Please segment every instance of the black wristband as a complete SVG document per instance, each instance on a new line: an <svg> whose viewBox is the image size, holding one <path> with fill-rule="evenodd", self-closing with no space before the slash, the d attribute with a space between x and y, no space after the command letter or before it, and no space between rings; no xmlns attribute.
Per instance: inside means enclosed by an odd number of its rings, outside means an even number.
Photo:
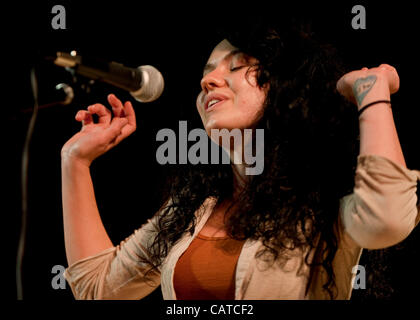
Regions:
<svg viewBox="0 0 420 320"><path fill-rule="evenodd" d="M358 112L358 115L359 117L361 113L367 108L375 104L380 103L389 103L387 104L391 105L391 101L387 100L379 100L368 104L361 108Z"/></svg>

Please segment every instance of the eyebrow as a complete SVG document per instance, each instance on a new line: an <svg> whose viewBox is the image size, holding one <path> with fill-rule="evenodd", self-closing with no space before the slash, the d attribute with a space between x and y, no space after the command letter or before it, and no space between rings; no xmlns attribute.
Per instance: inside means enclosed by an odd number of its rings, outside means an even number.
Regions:
<svg viewBox="0 0 420 320"><path fill-rule="evenodd" d="M214 70L216 67L216 65L212 63L208 63L204 66L203 71L203 75L207 72ZM228 53L222 60L226 60L242 52L238 49L235 49Z"/></svg>

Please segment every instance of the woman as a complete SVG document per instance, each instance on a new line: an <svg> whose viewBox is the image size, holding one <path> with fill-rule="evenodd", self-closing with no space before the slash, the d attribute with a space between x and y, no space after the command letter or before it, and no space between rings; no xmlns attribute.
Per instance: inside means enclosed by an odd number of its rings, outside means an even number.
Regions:
<svg viewBox="0 0 420 320"><path fill-rule="evenodd" d="M136 118L130 101L123 104L113 94L108 97L112 112L99 103L78 112L75 118L84 125L62 148L62 187L66 253L69 265L64 273L77 299L140 299L161 285L164 299L349 299L352 291L352 280L363 248L378 249L394 245L407 237L417 222L416 185L420 172L407 169L394 124L389 99L399 89L399 78L395 68L384 64L370 69L364 68L347 73L337 81L339 71L332 48L314 42L311 34L300 28L261 28L253 31L234 34L220 42L211 53L204 70L197 102L198 112L209 137L212 129L264 129L264 172L251 177L245 174L246 166L233 161L236 154L243 153L246 145L239 145L225 151L231 156L231 166L187 166L174 177L164 195L165 201L160 210L140 228L117 246L113 246L100 219L89 171L92 161L118 144L136 130ZM359 122L360 151L355 159L356 129L352 118ZM334 88L354 104L343 103ZM94 113L100 118L96 124L91 119ZM353 160L358 161L354 177Z"/></svg>

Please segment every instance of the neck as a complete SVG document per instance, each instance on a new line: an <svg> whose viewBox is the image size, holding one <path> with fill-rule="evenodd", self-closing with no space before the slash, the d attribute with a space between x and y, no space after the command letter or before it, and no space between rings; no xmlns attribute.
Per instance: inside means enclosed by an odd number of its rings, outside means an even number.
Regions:
<svg viewBox="0 0 420 320"><path fill-rule="evenodd" d="M249 177L245 175L245 166L242 164L233 164L232 162L233 180L233 184L234 196L237 196L244 188Z"/></svg>
<svg viewBox="0 0 420 320"><path fill-rule="evenodd" d="M233 173L233 197L234 199L242 192L245 187L249 177L246 173L246 167L244 155L245 146L247 146L251 141L245 141L242 138L242 143L234 144L229 146L229 151L226 146L222 146L229 155Z"/></svg>
<svg viewBox="0 0 420 320"><path fill-rule="evenodd" d="M250 178L250 175L259 174L262 172L264 165L264 135L263 134L256 135L257 132L253 130L251 131L240 130L240 136L236 132L231 137L230 132L228 139L225 139L223 135L213 140L220 145L229 156L233 172L233 190L234 188L233 196L234 198L242 192ZM251 161L252 163L248 163L245 161ZM251 167L254 163L255 167ZM244 157L246 153L247 158Z"/></svg>

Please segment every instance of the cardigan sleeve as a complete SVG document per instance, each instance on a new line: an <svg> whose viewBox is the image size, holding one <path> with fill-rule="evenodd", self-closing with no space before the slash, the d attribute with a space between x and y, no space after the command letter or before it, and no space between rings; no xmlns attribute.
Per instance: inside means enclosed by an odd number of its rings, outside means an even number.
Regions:
<svg viewBox="0 0 420 320"><path fill-rule="evenodd" d="M69 284L75 298L88 300L92 299L125 300L140 299L146 296L156 289L160 284L160 268L147 272L151 267L147 248L153 241L157 233L157 213L155 216L144 224L131 235L118 245L103 251L97 254L75 262L65 270L64 276Z"/></svg>
<svg viewBox="0 0 420 320"><path fill-rule="evenodd" d="M417 203L417 180L420 180L420 171L408 169L384 157L376 155L358 155L353 193L342 198L340 212L345 232L361 247L369 249L379 249L394 245L404 240L410 233L418 222L420 207Z"/></svg>

